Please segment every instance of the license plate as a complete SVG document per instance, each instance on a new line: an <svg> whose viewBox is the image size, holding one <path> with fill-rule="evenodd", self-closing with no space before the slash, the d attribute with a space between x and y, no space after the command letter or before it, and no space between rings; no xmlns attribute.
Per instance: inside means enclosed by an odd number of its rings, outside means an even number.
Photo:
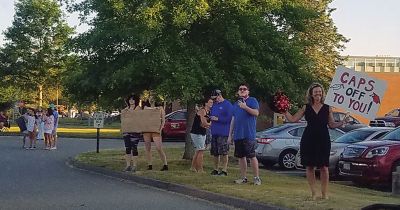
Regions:
<svg viewBox="0 0 400 210"><path fill-rule="evenodd" d="M344 163L343 165L343 169L346 170L350 170L350 163Z"/></svg>

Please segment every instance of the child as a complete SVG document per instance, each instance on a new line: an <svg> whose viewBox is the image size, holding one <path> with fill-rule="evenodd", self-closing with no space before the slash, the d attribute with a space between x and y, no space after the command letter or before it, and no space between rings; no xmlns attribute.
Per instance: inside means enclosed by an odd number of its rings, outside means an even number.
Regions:
<svg viewBox="0 0 400 210"><path fill-rule="evenodd" d="M36 117L37 121L38 130L36 139L39 140L44 140L44 127L43 114L41 109L38 109L36 113Z"/></svg>
<svg viewBox="0 0 400 210"><path fill-rule="evenodd" d="M25 117L27 121L27 129L30 142L30 147L25 149L36 149L36 131L37 127L36 122L35 110L31 108L29 108L27 113L25 116Z"/></svg>
<svg viewBox="0 0 400 210"><path fill-rule="evenodd" d="M50 108L48 108L44 117L44 126L45 144L45 148L46 150L50 150L51 146L53 145L52 138L52 134L54 127L54 121L53 110Z"/></svg>

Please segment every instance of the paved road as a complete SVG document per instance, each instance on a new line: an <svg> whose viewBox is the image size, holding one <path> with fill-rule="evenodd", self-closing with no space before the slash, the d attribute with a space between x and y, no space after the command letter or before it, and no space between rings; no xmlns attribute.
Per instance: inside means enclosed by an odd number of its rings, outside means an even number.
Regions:
<svg viewBox="0 0 400 210"><path fill-rule="evenodd" d="M49 151L40 149L31 151L21 149L20 137L10 137L0 136L0 209L114 209L185 209L190 208L191 210L200 209L228 209L228 207L189 197L131 183L127 183L113 178L109 178L101 175L93 174L70 168L65 163L68 158L76 155L79 153L95 149L95 140L81 139L60 139L57 151ZM101 148L120 148L124 143L120 140L102 140L101 144ZM167 143L168 146L177 146L182 145L182 143Z"/></svg>

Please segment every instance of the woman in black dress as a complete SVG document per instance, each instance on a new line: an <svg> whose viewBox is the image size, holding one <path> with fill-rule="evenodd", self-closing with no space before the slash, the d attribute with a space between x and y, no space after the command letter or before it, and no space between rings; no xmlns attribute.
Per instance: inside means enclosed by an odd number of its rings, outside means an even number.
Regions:
<svg viewBox="0 0 400 210"><path fill-rule="evenodd" d="M285 114L286 119L290 122L298 122L304 115L307 122L307 125L301 138L300 149L301 162L306 168L307 179L311 190L313 200L316 200L316 187L315 168L318 167L320 168L322 199L328 199L327 191L329 179L329 169L328 171L331 143L328 128L336 128L344 125L346 119L340 122L335 122L333 117L332 110L328 105L324 104L324 99L325 97L322 85L315 83L308 88L306 99L307 97L307 104L302 107L294 116L287 112Z"/></svg>

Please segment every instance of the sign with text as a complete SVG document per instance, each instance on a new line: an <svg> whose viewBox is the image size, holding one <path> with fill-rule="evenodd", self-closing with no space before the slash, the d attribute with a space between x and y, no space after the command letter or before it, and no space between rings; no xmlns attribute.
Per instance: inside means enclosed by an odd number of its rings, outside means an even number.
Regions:
<svg viewBox="0 0 400 210"><path fill-rule="evenodd" d="M385 81L374 78L362 72L356 72L355 70L347 68L343 66L339 66L336 70L334 77L331 83L325 100L325 104L335 107L344 109L352 113L360 115L370 119L374 119L382 101L387 85Z"/></svg>
<svg viewBox="0 0 400 210"><path fill-rule="evenodd" d="M93 116L94 128L102 128L104 127L104 123L105 113L101 112L95 112Z"/></svg>

